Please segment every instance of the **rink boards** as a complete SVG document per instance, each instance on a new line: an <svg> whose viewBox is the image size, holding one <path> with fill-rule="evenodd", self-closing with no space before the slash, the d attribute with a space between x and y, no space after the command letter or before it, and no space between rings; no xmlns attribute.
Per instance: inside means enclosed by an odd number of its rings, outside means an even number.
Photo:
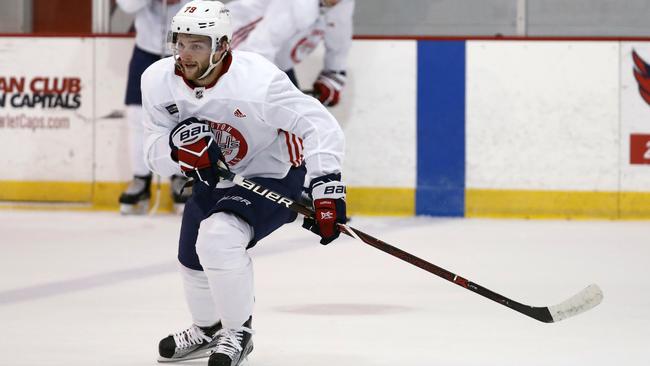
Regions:
<svg viewBox="0 0 650 366"><path fill-rule="evenodd" d="M650 60L650 43L637 41L597 40L371 40L355 39L349 61L349 79L341 105L332 109L344 129L347 141L344 171L349 188L349 205L351 213L408 215L419 214L448 216L650 218L650 107L641 96L633 71L632 48L645 60ZM124 116L123 98L133 38L123 37L47 38L24 37L0 37L0 142L6 152L0 162L0 200L78 202L97 209L117 209L117 198L130 177L127 125ZM301 83L307 89L320 69L320 49L297 68ZM170 208L167 194L161 194L163 207Z"/></svg>

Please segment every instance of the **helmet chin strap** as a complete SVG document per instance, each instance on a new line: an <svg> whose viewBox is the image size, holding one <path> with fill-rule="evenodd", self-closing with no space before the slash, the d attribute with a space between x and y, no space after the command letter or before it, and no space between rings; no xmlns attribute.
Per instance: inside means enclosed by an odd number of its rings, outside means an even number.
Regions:
<svg viewBox="0 0 650 366"><path fill-rule="evenodd" d="M227 43L226 44L226 49L221 56L217 61L213 63L213 57L215 53L216 52L212 52L210 55L210 62L209 66L203 74L199 77L198 78L199 80L204 78L208 76L208 75L218 64L222 62L229 50Z"/></svg>

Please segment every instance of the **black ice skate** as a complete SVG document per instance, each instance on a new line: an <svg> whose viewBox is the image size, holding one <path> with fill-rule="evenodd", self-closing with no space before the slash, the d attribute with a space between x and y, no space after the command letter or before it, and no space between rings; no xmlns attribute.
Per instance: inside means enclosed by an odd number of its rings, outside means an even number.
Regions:
<svg viewBox="0 0 650 366"><path fill-rule="evenodd" d="M120 213L127 215L141 215L146 213L149 207L150 193L150 188L152 176L148 175L146 176L134 176L133 180L129 185L126 191L121 194L119 198L120 208Z"/></svg>
<svg viewBox="0 0 650 366"><path fill-rule="evenodd" d="M221 328L221 323L219 322L212 327L206 328L200 327L193 325L189 328L179 332L170 335L160 341L159 346L159 355L158 362L174 362L208 357L216 345L216 334Z"/></svg>
<svg viewBox="0 0 650 366"><path fill-rule="evenodd" d="M252 317L238 329L222 329L218 331L215 337L216 341L216 346L210 355L208 366L237 366L241 364L253 350L252 334L253 332L251 328Z"/></svg>
<svg viewBox="0 0 650 366"><path fill-rule="evenodd" d="M188 180L185 176L179 175L173 175L170 182L171 188L171 192L174 212L178 214L182 214L184 209L184 205L191 195L192 193L192 189L191 185L187 185Z"/></svg>

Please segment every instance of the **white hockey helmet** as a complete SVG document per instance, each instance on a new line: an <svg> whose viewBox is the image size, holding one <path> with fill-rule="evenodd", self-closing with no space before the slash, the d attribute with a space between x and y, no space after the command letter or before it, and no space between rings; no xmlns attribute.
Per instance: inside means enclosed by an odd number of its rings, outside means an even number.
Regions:
<svg viewBox="0 0 650 366"><path fill-rule="evenodd" d="M194 0L183 6L172 19L170 30L169 40L171 43L176 58L175 44L179 33L206 36L210 38L212 50L210 56L210 66L200 78L205 77L221 60L214 63L212 59L214 54L220 49L220 41L225 37L229 43L232 38L232 25L229 11L222 2L209 0Z"/></svg>

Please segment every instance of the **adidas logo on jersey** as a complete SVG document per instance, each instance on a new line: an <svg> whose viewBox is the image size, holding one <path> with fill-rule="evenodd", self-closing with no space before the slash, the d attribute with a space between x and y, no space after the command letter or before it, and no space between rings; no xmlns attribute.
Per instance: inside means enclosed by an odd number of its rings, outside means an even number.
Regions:
<svg viewBox="0 0 650 366"><path fill-rule="evenodd" d="M241 109L236 109L234 113L234 116L241 118L242 118L246 117L246 113L245 115L244 113L239 110Z"/></svg>

